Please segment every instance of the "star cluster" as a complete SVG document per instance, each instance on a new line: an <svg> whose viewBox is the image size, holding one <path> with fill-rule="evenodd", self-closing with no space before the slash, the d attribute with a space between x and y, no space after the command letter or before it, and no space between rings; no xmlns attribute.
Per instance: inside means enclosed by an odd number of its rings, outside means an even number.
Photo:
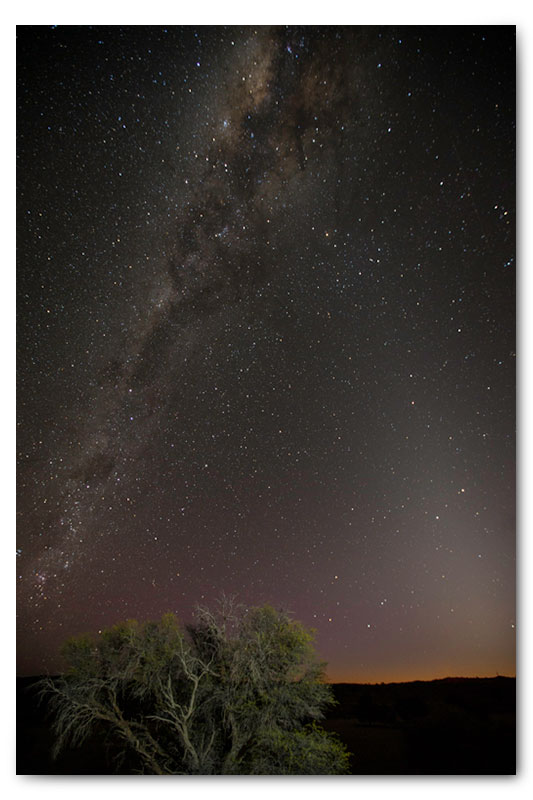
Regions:
<svg viewBox="0 0 533 800"><path fill-rule="evenodd" d="M67 636L130 618L150 619L172 609L186 622L197 602L212 602L224 592L247 604L273 603L317 629L317 645L332 680L372 681L514 673L514 384L515 380L514 27L71 27L18 28L18 550L19 669L28 674L56 669L58 646Z"/></svg>

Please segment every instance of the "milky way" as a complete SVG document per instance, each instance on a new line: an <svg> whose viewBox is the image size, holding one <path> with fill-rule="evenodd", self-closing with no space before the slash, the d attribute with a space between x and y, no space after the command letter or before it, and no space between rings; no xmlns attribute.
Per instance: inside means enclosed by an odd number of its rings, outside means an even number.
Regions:
<svg viewBox="0 0 533 800"><path fill-rule="evenodd" d="M172 609L186 622L195 604L233 593L244 603L281 606L317 630L317 647L333 680L385 680L514 672L514 28L184 28L55 26L18 28L18 591L20 671L30 673L57 668L58 646L67 636L133 617L149 619Z"/></svg>

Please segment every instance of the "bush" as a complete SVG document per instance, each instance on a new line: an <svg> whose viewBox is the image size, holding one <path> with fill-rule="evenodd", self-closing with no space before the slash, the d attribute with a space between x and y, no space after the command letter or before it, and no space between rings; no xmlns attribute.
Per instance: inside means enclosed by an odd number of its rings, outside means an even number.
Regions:
<svg viewBox="0 0 533 800"><path fill-rule="evenodd" d="M98 726L104 726L119 746L120 757L134 758L136 771L155 774L335 774L348 772L348 754L342 744L315 724L323 715L324 708L335 702L330 687L323 682L323 665L317 663L312 645L313 634L282 612L267 606L243 612L224 600L216 613L199 607L195 624L182 631L173 615L165 615L160 621L141 624L133 620L116 626L95 637L85 636L69 640L62 651L70 668L58 679L46 678L40 685L41 693L48 698L55 717L55 755L68 745L82 745Z"/></svg>

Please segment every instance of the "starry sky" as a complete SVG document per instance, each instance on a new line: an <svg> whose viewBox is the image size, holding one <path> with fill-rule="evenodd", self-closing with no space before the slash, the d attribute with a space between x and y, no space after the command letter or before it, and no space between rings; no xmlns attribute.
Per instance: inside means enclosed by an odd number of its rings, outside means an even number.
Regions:
<svg viewBox="0 0 533 800"><path fill-rule="evenodd" d="M316 646L332 681L374 682L513 673L515 666L515 27L297 27L18 26L17 33L17 390L18 520L17 549L18 671L25 675L57 670L59 644L72 634L99 630L125 618L153 619L170 610L188 622L196 603L211 604L224 593L249 606L270 603L317 630Z"/></svg>

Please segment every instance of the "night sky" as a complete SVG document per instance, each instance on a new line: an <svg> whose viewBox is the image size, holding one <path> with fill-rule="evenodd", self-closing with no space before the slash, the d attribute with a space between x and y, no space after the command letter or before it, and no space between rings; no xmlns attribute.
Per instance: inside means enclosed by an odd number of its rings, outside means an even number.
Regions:
<svg viewBox="0 0 533 800"><path fill-rule="evenodd" d="M515 27L52 27L18 27L18 210L17 400L18 404L18 666L23 675L57 670L59 646L67 637L130 618L154 619L170 609L187 623L196 603L211 604L224 593L247 605L273 604L317 630L317 648L331 680L369 682L508 674L515 671Z"/></svg>

